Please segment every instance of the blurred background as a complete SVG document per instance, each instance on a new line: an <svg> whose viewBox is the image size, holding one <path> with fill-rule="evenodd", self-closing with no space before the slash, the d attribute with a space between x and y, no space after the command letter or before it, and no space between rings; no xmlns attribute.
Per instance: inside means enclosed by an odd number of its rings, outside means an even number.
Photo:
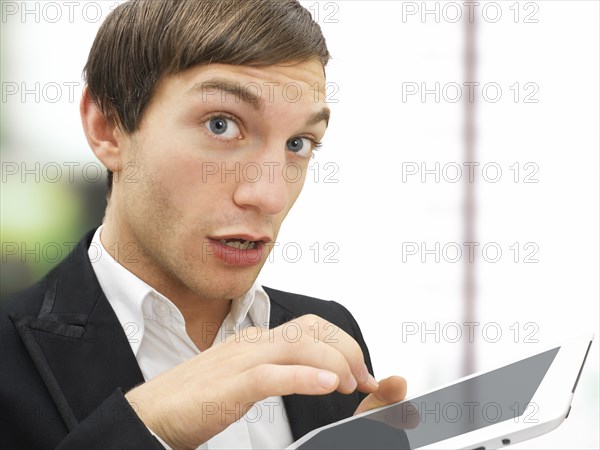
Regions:
<svg viewBox="0 0 600 450"><path fill-rule="evenodd" d="M407 379L411 396L475 371L484 370L584 331L597 333L577 390L570 416L557 430L514 447L532 449L599 448L599 178L599 2L553 0L492 2L302 1L322 28L333 58L327 69L328 99L333 114L323 147L311 164L305 189L282 229L278 243L259 278L263 285L341 302L356 316L369 346L377 378L399 373ZM118 2L2 2L1 53L2 104L1 119L2 188L1 192L2 298L34 282L65 257L86 230L101 224L105 204L104 170L89 149L81 129L77 103L83 87L81 72L99 24Z"/></svg>

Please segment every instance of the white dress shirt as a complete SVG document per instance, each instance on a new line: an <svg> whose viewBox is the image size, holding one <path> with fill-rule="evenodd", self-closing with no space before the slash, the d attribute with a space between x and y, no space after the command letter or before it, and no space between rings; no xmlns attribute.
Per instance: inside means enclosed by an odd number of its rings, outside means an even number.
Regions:
<svg viewBox="0 0 600 450"><path fill-rule="evenodd" d="M117 262L101 244L100 235L103 226L99 226L87 251L99 283L124 330L145 380L150 380L165 371L201 353L187 333L183 315L175 304ZM198 447L198 449L243 449L258 448L269 449L284 448L294 442L282 398L278 396L269 398L257 403L239 420L220 433ZM270 313L270 300L263 288L256 282L246 294L232 301L231 309L217 333L212 346L216 345L240 328L251 325L268 328ZM159 437L155 435L164 446L170 448Z"/></svg>

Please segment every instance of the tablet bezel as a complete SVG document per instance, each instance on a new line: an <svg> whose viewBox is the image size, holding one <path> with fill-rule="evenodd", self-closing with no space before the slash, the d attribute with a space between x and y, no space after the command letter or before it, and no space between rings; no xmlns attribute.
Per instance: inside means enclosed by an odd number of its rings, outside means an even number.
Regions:
<svg viewBox="0 0 600 450"><path fill-rule="evenodd" d="M457 449L492 448L498 448L527 440L546 433L558 427L569 413L570 407L574 392L594 337L592 333L587 333L555 345L539 347L536 352L510 362L516 362L558 347L560 348L551 365L525 411L521 416L448 439L419 448L423 450L448 448ZM447 386L493 371L507 364L493 369L476 373L449 384ZM510 442L503 443L503 439Z"/></svg>

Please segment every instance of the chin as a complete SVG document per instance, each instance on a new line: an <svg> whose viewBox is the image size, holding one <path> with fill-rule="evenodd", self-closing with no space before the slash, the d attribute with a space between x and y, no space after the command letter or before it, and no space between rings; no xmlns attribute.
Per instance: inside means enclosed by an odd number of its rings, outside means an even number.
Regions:
<svg viewBox="0 0 600 450"><path fill-rule="evenodd" d="M190 255L188 250L179 261L187 261L187 264L179 264L174 266L171 272L185 286L199 297L209 299L234 299L242 296L250 289L257 278L267 258L254 266L242 266L228 265L221 262L211 261L200 263L200 258Z"/></svg>
<svg viewBox="0 0 600 450"><path fill-rule="evenodd" d="M252 287L252 282L246 286L242 287L236 286L212 286L208 288L204 287L201 287L196 291L199 296L209 299L214 300L232 300L238 298L242 296Z"/></svg>
<svg viewBox="0 0 600 450"><path fill-rule="evenodd" d="M191 288L198 296L216 300L221 299L225 300L234 299L243 296L252 286L258 274L244 275L238 274L237 276L231 274L223 276L215 276L208 279L204 278L200 280L195 280Z"/></svg>

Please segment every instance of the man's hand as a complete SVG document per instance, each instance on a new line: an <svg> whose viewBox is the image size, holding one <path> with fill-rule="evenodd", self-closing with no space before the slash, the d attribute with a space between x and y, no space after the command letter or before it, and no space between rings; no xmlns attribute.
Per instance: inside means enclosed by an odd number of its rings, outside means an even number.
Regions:
<svg viewBox="0 0 600 450"><path fill-rule="evenodd" d="M268 397L295 394L320 395L333 392L350 393L357 389L366 393L373 393L361 405L374 405L378 402L397 399L397 394L388 394L387 381L382 389L368 372L360 346L354 339L338 327L315 315L306 315L294 320L296 326L289 328L289 323L270 330L251 327L147 382L129 391L125 396L143 422L170 446L177 449L192 449L207 441L244 415L254 403ZM332 327L337 331L332 335Z"/></svg>
<svg viewBox="0 0 600 450"><path fill-rule="evenodd" d="M407 391L407 385L404 378L397 376L391 376L391 377L384 379L379 382L379 388L375 391L369 394L359 405L354 414L356 415L369 410L395 403L403 400Z"/></svg>

